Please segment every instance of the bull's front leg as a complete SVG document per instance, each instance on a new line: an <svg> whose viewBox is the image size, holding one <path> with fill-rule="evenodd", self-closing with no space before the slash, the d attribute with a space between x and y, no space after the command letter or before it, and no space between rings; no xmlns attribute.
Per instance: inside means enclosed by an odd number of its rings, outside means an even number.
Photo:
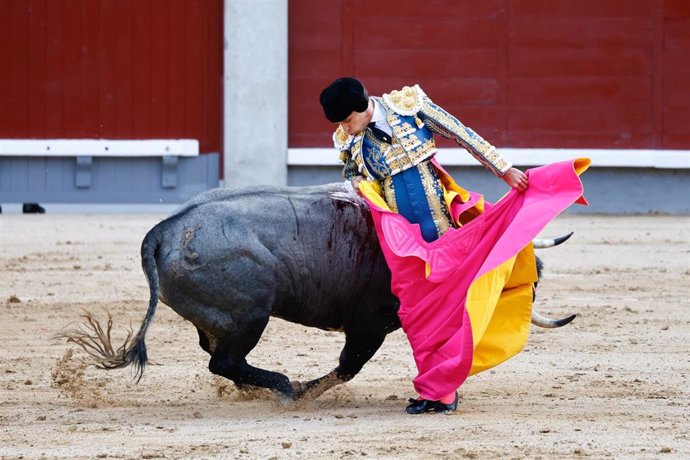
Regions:
<svg viewBox="0 0 690 460"><path fill-rule="evenodd" d="M293 388L295 399L315 399L329 389L344 382L352 378L343 378L337 374L336 370L334 370L319 378L306 382L293 381L291 384Z"/></svg>
<svg viewBox="0 0 690 460"><path fill-rule="evenodd" d="M333 371L319 378L306 382L291 382L297 399L314 399L335 386L348 381L355 377L366 363L370 360L383 343L386 334L383 329L372 331L370 327L365 330L346 331L346 342L340 355L339 364Z"/></svg>
<svg viewBox="0 0 690 460"><path fill-rule="evenodd" d="M252 366L246 362L246 356L256 345L268 321L268 314L243 323L241 329L236 329L233 334L229 334L219 340L211 355L209 370L213 373L233 381L238 387L249 386L268 388L281 397L288 400L297 399L294 390L287 376L281 373L270 371Z"/></svg>

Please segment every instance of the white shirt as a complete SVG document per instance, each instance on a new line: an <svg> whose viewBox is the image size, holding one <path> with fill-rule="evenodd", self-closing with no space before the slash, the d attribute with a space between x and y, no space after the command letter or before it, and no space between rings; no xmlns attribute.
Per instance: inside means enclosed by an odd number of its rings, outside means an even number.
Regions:
<svg viewBox="0 0 690 460"><path fill-rule="evenodd" d="M372 99L374 103L374 110L371 121L375 123L375 126L385 132L390 136L392 136L392 129L388 123L386 117L386 113L384 109L380 103L374 99Z"/></svg>

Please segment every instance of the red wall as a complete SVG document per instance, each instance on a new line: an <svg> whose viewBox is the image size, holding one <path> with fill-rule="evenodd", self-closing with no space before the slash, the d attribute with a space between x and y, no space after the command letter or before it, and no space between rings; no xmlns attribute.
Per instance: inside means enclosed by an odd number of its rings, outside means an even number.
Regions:
<svg viewBox="0 0 690 460"><path fill-rule="evenodd" d="M373 95L418 82L429 96L496 145L514 147L645 148L690 149L690 1L680 0L429 0L421 3L396 0L344 0L324 2L320 0L289 0L289 122L291 147L329 146L332 127L323 117L318 101L319 91L339 75L359 76Z"/></svg>
<svg viewBox="0 0 690 460"><path fill-rule="evenodd" d="M223 0L0 0L0 138L108 138L112 139L181 138L199 138L201 152L221 151L222 38Z"/></svg>

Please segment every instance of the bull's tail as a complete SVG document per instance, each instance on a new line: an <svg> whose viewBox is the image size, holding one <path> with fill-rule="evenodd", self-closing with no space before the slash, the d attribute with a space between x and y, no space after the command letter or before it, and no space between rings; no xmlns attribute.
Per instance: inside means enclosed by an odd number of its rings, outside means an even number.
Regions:
<svg viewBox="0 0 690 460"><path fill-rule="evenodd" d="M145 341L145 336L149 326L152 321L155 314L158 302L159 288L159 282L158 271L155 259L155 255L160 243L160 231L157 225L147 234L142 243L141 250L142 267L148 281L150 294L149 303L146 315L138 331L125 351L123 362L119 367L124 367L130 364L134 364L135 374L138 382L141 379L148 359Z"/></svg>
<svg viewBox="0 0 690 460"><path fill-rule="evenodd" d="M158 302L159 288L158 284L159 280L155 256L157 250L160 243L160 231L156 225L144 238L141 248L142 266L149 284L150 294L149 306L145 317L137 333L133 337L131 329L122 345L115 350L111 343L112 318L108 314L108 322L105 330L89 311L82 315L85 319L85 323L80 327L57 334L57 338L65 338L69 342L77 344L96 360L94 364L98 367L104 369L113 369L126 367L133 364L135 372L135 378L137 382L142 378L147 361L147 352L145 342L145 335L155 313Z"/></svg>

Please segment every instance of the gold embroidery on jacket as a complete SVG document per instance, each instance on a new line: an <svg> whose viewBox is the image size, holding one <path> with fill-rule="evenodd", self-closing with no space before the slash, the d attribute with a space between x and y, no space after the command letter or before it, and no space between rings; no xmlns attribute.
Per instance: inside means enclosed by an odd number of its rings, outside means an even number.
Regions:
<svg viewBox="0 0 690 460"><path fill-rule="evenodd" d="M418 85L414 85L414 87L405 86L400 90L396 90L382 96L383 100L394 110L399 114L408 116L413 115L421 109L422 103L422 98L418 91Z"/></svg>
<svg viewBox="0 0 690 460"><path fill-rule="evenodd" d="M399 141L402 145L404 149L413 155L417 152L411 152L418 146L422 145L421 141L415 136L409 136L407 137L399 138Z"/></svg>
<svg viewBox="0 0 690 460"><path fill-rule="evenodd" d="M387 120L393 131L394 145L396 140L403 146L404 153L407 157L407 161L403 160L392 169L401 171L418 164L422 161L432 156L436 151L435 144L432 137L425 139L428 135L418 130L424 127L423 121L417 122L416 111L415 114L415 124L419 127L417 128L409 121L403 121L403 117L408 117L412 115L404 115L405 110L401 110L401 107L393 105L391 103L390 95L396 95L396 100L402 100L403 97L410 97L414 96L416 101L421 104L424 93L416 84L413 88L407 87L400 91L394 91L380 100L387 113Z"/></svg>
<svg viewBox="0 0 690 460"><path fill-rule="evenodd" d="M433 155L436 151L435 143L432 138L424 140L425 135L421 139L415 134L417 130L410 123L402 121L401 116L414 116L414 122L420 130L426 125L430 131L455 140L483 165L500 176L512 166L494 147L469 128L465 126L456 118L432 102L418 85L405 87L375 99L382 103L387 112L386 119L393 131L392 149L377 139L367 136L367 142L371 141L382 152L391 169L391 174L395 174L416 165ZM351 150L352 159L358 166L359 172L372 179L370 172L363 163L361 155L362 144L364 137L363 132L353 138L340 125L333 136L336 147L340 150Z"/></svg>
<svg viewBox="0 0 690 460"><path fill-rule="evenodd" d="M418 130L409 123L405 122L398 125L392 128L394 135L399 138L402 137L407 136Z"/></svg>
<svg viewBox="0 0 690 460"><path fill-rule="evenodd" d="M397 206L397 202L395 198L395 189L393 181L392 176L384 178L381 184L383 191L383 196L391 211L398 213L399 211Z"/></svg>
<svg viewBox="0 0 690 460"><path fill-rule="evenodd" d="M410 138L403 138L400 142L394 137L391 145L377 139L373 135L367 134L366 137L367 144L372 145L374 149L368 149L367 152L372 158L378 160L381 158L380 153L382 151L383 157L390 168L389 174L393 175L410 168L431 157L436 151L435 143L431 138L422 143L413 136ZM416 148L408 151L402 146L406 145L416 145ZM353 155L354 161L359 161L357 156ZM383 171L380 167L377 167L377 173ZM360 168L360 170L366 170L366 168ZM371 167L369 163L366 166Z"/></svg>
<svg viewBox="0 0 690 460"><path fill-rule="evenodd" d="M432 164L428 162L419 164L418 169L429 207L439 237L451 227L451 220L450 215L445 204L442 200L443 194L443 188Z"/></svg>
<svg viewBox="0 0 690 460"><path fill-rule="evenodd" d="M376 148L366 147L367 155L364 161L367 161L367 165L369 170L370 170L375 174L377 178L382 178L390 176L392 172L389 162L384 159L385 152L383 152Z"/></svg>
<svg viewBox="0 0 690 460"><path fill-rule="evenodd" d="M386 118L388 123L391 127L392 128L397 125L401 123L401 119L400 118L396 113L391 111L390 107L385 104L383 104L389 112Z"/></svg>
<svg viewBox="0 0 690 460"><path fill-rule="evenodd" d="M453 138L469 151L476 159L486 166L502 175L511 166L500 153L496 151L496 148L481 137L468 127L464 125L456 118L432 102L428 97L423 97L424 103L420 113L426 116L429 127L433 130L447 137Z"/></svg>
<svg viewBox="0 0 690 460"><path fill-rule="evenodd" d="M365 176L367 179L372 180L376 179L370 172L364 163L362 159L362 149L364 138L364 133L360 133L354 137L354 141L352 145L351 156L352 160L357 164L359 173Z"/></svg>
<svg viewBox="0 0 690 460"><path fill-rule="evenodd" d="M352 135L351 137L340 124L332 136L335 148L341 151L348 149L352 139Z"/></svg>

